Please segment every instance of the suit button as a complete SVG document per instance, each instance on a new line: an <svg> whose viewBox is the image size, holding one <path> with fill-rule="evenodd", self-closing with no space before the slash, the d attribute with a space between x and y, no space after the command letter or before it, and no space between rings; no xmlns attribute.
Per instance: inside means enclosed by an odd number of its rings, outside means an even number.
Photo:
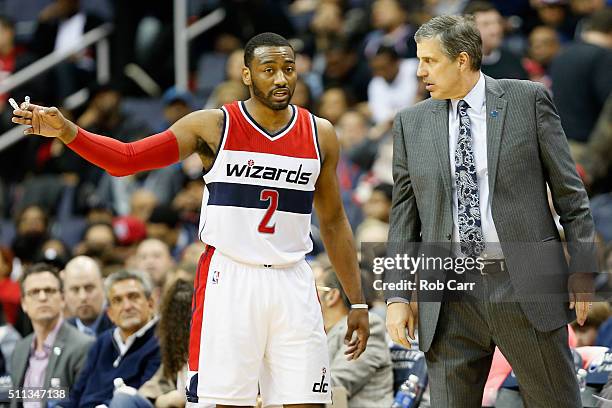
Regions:
<svg viewBox="0 0 612 408"><path fill-rule="evenodd" d="M447 240L451 240L452 236L451 234L447 234L446 237Z"/></svg>

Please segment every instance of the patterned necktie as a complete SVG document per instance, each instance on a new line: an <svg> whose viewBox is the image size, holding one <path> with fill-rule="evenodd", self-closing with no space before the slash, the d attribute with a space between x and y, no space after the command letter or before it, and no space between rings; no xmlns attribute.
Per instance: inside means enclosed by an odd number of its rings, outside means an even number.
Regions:
<svg viewBox="0 0 612 408"><path fill-rule="evenodd" d="M476 257L484 250L485 246L482 232L478 184L472 144L470 121L467 111L469 105L463 99L458 102L458 109L460 121L459 133L455 155L455 173L458 208L458 223L461 252L465 255L471 257Z"/></svg>

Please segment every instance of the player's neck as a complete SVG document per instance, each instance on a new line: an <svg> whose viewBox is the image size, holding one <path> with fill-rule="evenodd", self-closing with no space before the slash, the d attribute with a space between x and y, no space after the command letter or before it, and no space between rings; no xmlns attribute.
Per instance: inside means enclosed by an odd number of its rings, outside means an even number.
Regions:
<svg viewBox="0 0 612 408"><path fill-rule="evenodd" d="M243 102L250 116L261 126L267 130L273 132L286 126L292 118L293 109L289 106L282 110L274 110L252 98L251 98Z"/></svg>

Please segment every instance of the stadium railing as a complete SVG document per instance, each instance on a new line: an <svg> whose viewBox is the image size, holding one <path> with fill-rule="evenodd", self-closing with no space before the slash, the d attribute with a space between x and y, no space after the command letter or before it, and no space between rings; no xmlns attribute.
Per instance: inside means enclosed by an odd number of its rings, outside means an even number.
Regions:
<svg viewBox="0 0 612 408"><path fill-rule="evenodd" d="M68 49L55 51L41 58L19 71L8 77L0 83L0 94L8 93L12 90L39 75L43 73L69 58L73 55L92 45L96 46L96 75L98 83L106 83L110 78L110 50L108 37L112 31L112 24L106 23L95 28L86 33L80 43ZM21 126L18 126L0 135L0 151L4 150L24 137Z"/></svg>

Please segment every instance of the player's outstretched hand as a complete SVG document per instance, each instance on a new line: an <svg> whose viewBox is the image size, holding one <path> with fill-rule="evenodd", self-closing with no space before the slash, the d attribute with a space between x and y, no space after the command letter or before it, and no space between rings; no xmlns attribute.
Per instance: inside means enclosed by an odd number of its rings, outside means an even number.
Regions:
<svg viewBox="0 0 612 408"><path fill-rule="evenodd" d="M347 347L345 354L348 360L355 360L365 351L369 334L369 318L367 309L351 309L348 316L347 323L347 332L345 338L345 343ZM356 336L353 335L356 331Z"/></svg>
<svg viewBox="0 0 612 408"><path fill-rule="evenodd" d="M18 124L30 126L24 130L24 134L35 134L48 137L53 137L64 138L77 131L71 128L76 126L66 119L56 107L46 107L24 102L19 108L13 110L12 122Z"/></svg>

